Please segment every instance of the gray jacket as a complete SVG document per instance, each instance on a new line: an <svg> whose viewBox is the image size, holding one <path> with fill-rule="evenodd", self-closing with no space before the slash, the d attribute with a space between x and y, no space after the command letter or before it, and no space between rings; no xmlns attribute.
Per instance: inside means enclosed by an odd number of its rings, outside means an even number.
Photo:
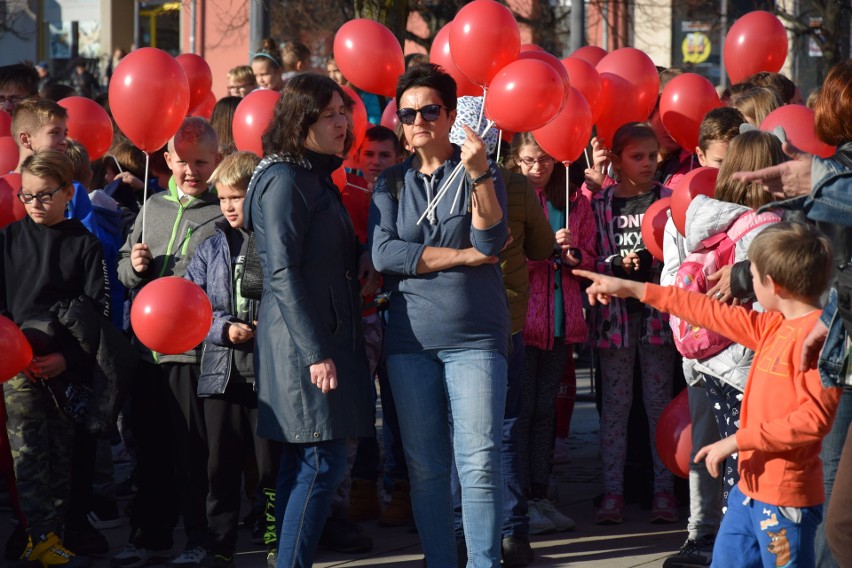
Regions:
<svg viewBox="0 0 852 568"><path fill-rule="evenodd" d="M139 215L127 240L119 251L118 278L131 292L133 296L146 284L154 279L165 276L183 277L197 246L215 233L215 222L222 217L217 196L211 192L206 192L190 201L185 207L180 204L176 188L171 180L169 190L156 194L148 199ZM137 273L131 265L130 256L133 245L141 242L142 219L146 217L146 240L154 259L144 273ZM154 354L137 341L144 360L162 363L199 363L200 347L181 354L173 355Z"/></svg>
<svg viewBox="0 0 852 568"><path fill-rule="evenodd" d="M256 335L255 379L258 396L258 434L263 437L293 443L311 443L349 437L367 436L372 431L373 415L372 390L360 321L360 288L358 280L358 243L348 214L329 174L343 162L334 156L306 153L306 160L274 163L267 157L253 175L244 204L245 228L254 231L259 260L263 269L264 283ZM325 395L311 382L309 366L330 357L336 366L338 387Z"/></svg>

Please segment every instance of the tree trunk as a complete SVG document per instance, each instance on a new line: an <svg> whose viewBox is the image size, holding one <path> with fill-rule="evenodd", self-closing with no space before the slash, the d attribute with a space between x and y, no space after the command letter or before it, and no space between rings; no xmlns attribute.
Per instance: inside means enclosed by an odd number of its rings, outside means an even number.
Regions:
<svg viewBox="0 0 852 568"><path fill-rule="evenodd" d="M409 8L409 0L354 0L355 18L365 18L374 20L386 26L397 38L403 48L406 35L406 31Z"/></svg>

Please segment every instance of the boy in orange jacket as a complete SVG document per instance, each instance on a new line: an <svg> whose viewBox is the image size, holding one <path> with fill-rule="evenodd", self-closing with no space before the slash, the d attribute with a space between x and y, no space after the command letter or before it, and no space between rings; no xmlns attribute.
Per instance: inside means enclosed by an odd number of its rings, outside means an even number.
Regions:
<svg viewBox="0 0 852 568"><path fill-rule="evenodd" d="M573 272L594 282L587 290L591 302L609 302L609 297L634 298L700 326L707 327L755 351L755 357L746 386L740 428L736 434L700 449L695 462L704 461L711 475L718 476L725 458L739 451L739 485L730 491L729 506L716 539L712 566L768 567L783 566L814 566L814 534L821 520L824 497L820 452L821 440L830 430L841 392L839 388L824 388L816 370L802 371L802 343L821 314L819 299L828 284L832 270L832 252L829 240L810 226L782 222L765 229L748 247L756 298L767 311L762 313L720 303L708 297L676 288L623 280L583 271Z"/></svg>

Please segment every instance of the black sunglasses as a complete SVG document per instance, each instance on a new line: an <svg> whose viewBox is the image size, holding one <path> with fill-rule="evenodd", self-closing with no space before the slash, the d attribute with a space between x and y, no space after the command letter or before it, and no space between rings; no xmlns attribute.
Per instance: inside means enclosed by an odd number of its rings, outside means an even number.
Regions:
<svg viewBox="0 0 852 568"><path fill-rule="evenodd" d="M436 121L440 114L441 109L445 109L444 105L436 104L432 104L421 107L420 109L408 108L404 108L398 109L396 113L400 121L401 122L406 125L410 125L414 123L416 119L416 115L420 113L424 120L428 122Z"/></svg>

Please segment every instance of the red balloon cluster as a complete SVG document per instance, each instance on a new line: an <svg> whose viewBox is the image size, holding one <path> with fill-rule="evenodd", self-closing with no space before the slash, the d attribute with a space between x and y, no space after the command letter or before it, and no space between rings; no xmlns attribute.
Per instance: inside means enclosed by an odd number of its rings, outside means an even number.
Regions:
<svg viewBox="0 0 852 568"><path fill-rule="evenodd" d="M698 146L699 127L705 115L710 111L721 106L721 102L714 87L705 77L692 73L685 73L672 79L663 90L660 100L660 116L663 124L672 137L682 148L692 151Z"/></svg>
<svg viewBox="0 0 852 568"><path fill-rule="evenodd" d="M255 90L244 97L235 110L232 125L235 146L241 151L248 151L253 152L259 156L263 156L261 137L271 122L274 112L274 108L280 97L279 92L268 90Z"/></svg>
<svg viewBox="0 0 852 568"><path fill-rule="evenodd" d="M574 51L570 57L580 59L585 61L594 67L609 53L601 47L588 45L590 46L584 46Z"/></svg>
<svg viewBox="0 0 852 568"><path fill-rule="evenodd" d="M9 136L0 137L0 173L13 171L17 167L19 159L19 152L18 147L13 137Z"/></svg>
<svg viewBox="0 0 852 568"><path fill-rule="evenodd" d="M583 59L572 56L562 60L562 64L565 68L569 77L570 85L575 88L581 93L587 102L592 115L593 124L597 121L600 116L602 110L601 103L601 82L599 74L593 65Z"/></svg>
<svg viewBox="0 0 852 568"><path fill-rule="evenodd" d="M495 122L499 128L517 132L535 130L542 127L553 119L565 104L566 86L562 78L552 65L536 59L519 59L507 65L494 76L485 99L486 116Z"/></svg>
<svg viewBox="0 0 852 568"><path fill-rule="evenodd" d="M657 452L664 465L675 475L682 478L688 479L691 460L692 445L691 434L691 419L689 410L687 389L683 389L668 405L658 420L655 433L655 440Z"/></svg>
<svg viewBox="0 0 852 568"><path fill-rule="evenodd" d="M6 317L0 316L0 343L3 347L4 354L0 359L0 382L8 381L24 370L31 362L33 358L33 353L29 343L24 335L15 323Z"/></svg>
<svg viewBox="0 0 852 568"><path fill-rule="evenodd" d="M469 80L484 87L488 87L499 71L517 59L520 52L520 32L513 14L507 7L493 0L474 0L460 9L456 16L450 29L449 41L452 57L456 65Z"/></svg>
<svg viewBox="0 0 852 568"><path fill-rule="evenodd" d="M210 120L214 108L217 102L216 98L212 91L209 91L206 98L201 104L191 111L190 115L195 116L202 117L208 120Z"/></svg>
<svg viewBox="0 0 852 568"><path fill-rule="evenodd" d="M746 14L737 20L731 27L726 36L724 44L724 58L725 68L733 84L737 83L756 73L764 71L777 72L781 69L788 53L787 33L782 22L773 14L763 11L754 11Z"/></svg>
<svg viewBox="0 0 852 568"><path fill-rule="evenodd" d="M355 19L347 22L339 28L335 36L333 48L334 57L339 69L349 82L364 91L390 97L394 96L397 80L404 70L404 57L399 42L390 30L376 21L365 19Z"/></svg>
<svg viewBox="0 0 852 568"><path fill-rule="evenodd" d="M649 206L644 215L641 226L641 233L645 247L658 261L664 261L663 246L665 227L668 220L668 214L672 201L671 197L664 197L656 201Z"/></svg>
<svg viewBox="0 0 852 568"><path fill-rule="evenodd" d="M672 218L676 228L681 235L685 235L687 209L694 198L698 195L704 195L708 197L713 197L715 192L715 186L719 171L717 168L707 167L700 167L693 170L683 176L672 192L671 202Z"/></svg>
<svg viewBox="0 0 852 568"><path fill-rule="evenodd" d="M188 280L176 277L163 277L150 282L139 292L132 305L130 317L133 332L142 343L153 351L165 354L179 354L198 346L205 338L212 324L212 309L209 299L199 286Z"/></svg>
<svg viewBox="0 0 852 568"><path fill-rule="evenodd" d="M583 95L573 87L569 87L569 93L567 101L556 117L544 126L534 131L533 135L536 141L544 151L558 161L563 162L574 162L581 156L590 137L593 123L591 111Z"/></svg>
<svg viewBox="0 0 852 568"><path fill-rule="evenodd" d="M1 228L15 221L22 219L26 216L26 211L25 207L18 198L17 195L21 188L21 174L13 172L0 177L0 228Z"/></svg>
<svg viewBox="0 0 852 568"><path fill-rule="evenodd" d="M95 160L103 156L111 146L113 138L113 125L108 113L95 101L86 97L72 96L59 101L58 104L67 110L68 114L67 126L68 130L68 136L83 145L88 153L91 160Z"/></svg>
<svg viewBox="0 0 852 568"><path fill-rule="evenodd" d="M433 41L429 56L430 62L441 66L445 72L451 75L457 83L457 96L482 96L482 88L469 80L456 64L453 59L450 49L449 39L451 26L453 22L449 22L438 31Z"/></svg>
<svg viewBox="0 0 852 568"><path fill-rule="evenodd" d="M635 48L625 47L616 50L602 58L596 68L600 75L602 87L602 111L597 124L599 138L603 140L605 146L611 145L613 135L618 128L626 123L647 120L656 105L660 85L658 72L652 60L643 52Z"/></svg>
<svg viewBox="0 0 852 568"><path fill-rule="evenodd" d="M186 75L181 66L170 54L156 48L146 47L132 52L122 59L115 71L109 85L109 102L114 119L121 130L133 144L146 153L154 152L162 148L177 131L187 114L190 100L189 87Z"/></svg>
<svg viewBox="0 0 852 568"><path fill-rule="evenodd" d="M184 53L175 58L182 68L187 78L189 89L189 113L195 114L198 107L205 103L211 91L213 78L210 68L206 61L201 57L195 54L189 53Z"/></svg>
<svg viewBox="0 0 852 568"><path fill-rule="evenodd" d="M814 127L815 114L813 110L801 105L786 105L776 109L766 116L760 126L760 130L771 131L779 125L784 128L788 141L802 151L825 158L831 157L835 152L835 148L824 142L816 135Z"/></svg>

